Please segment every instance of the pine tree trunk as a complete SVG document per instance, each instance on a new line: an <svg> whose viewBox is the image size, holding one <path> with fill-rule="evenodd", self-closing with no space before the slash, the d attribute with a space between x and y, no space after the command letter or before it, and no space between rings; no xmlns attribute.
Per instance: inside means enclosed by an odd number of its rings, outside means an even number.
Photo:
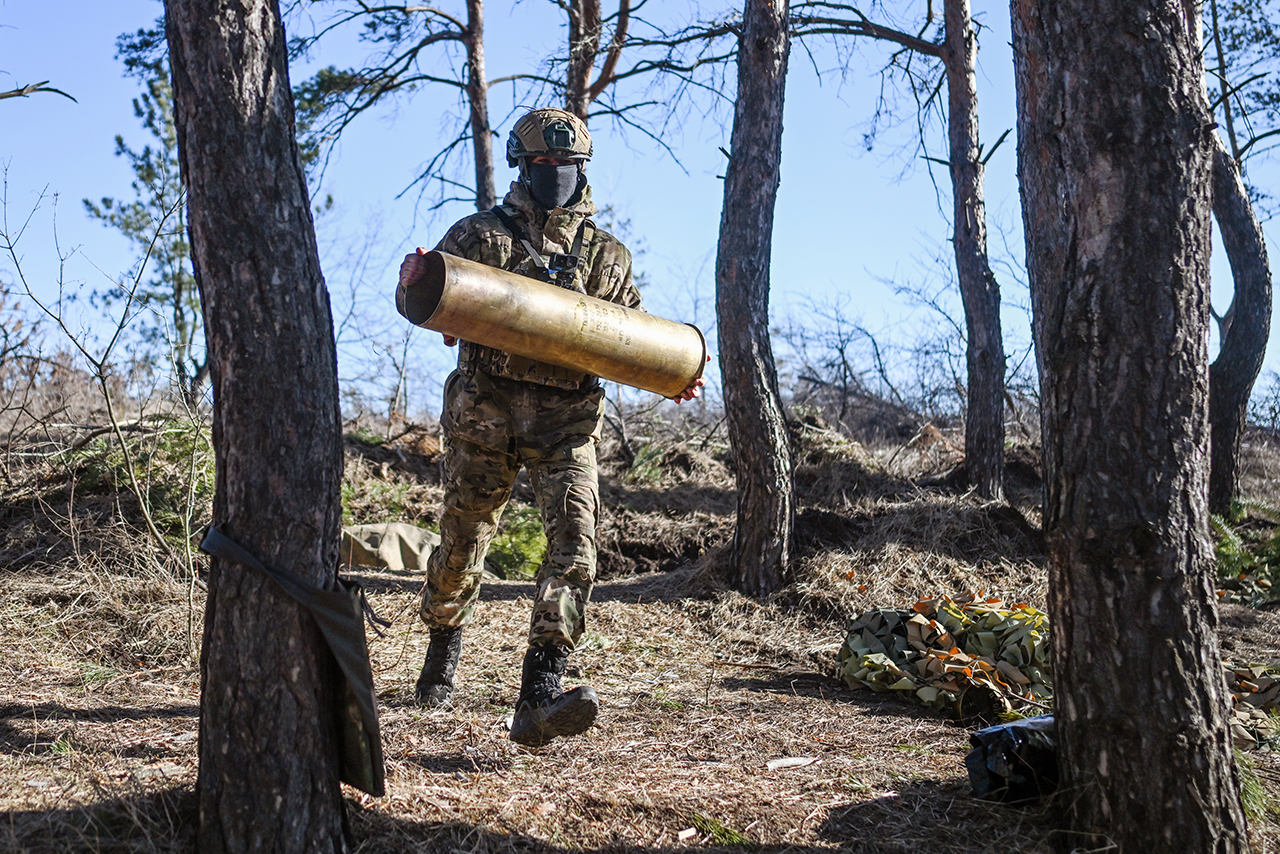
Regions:
<svg viewBox="0 0 1280 854"><path fill-rule="evenodd" d="M334 344L328 295L321 275L304 175L296 145L284 37L275 0L168 0L166 8L182 171L189 194L189 225L196 280L201 292L214 395L214 441L217 475L214 522L259 558L316 585L331 585L337 563L342 458ZM211 564L203 649L198 791L200 815L199 850L205 854L244 852L337 852L344 847L330 656L311 618L269 580L235 563L215 559Z"/></svg>
<svg viewBox="0 0 1280 854"><path fill-rule="evenodd" d="M1019 167L1041 393L1046 487L1044 521L1050 569L1050 609L1064 826L1058 848L1161 854L1246 852L1248 847L1226 716L1206 506L1211 135L1194 5L1160 0L1015 0L1012 4L1018 105Z"/></svg>
<svg viewBox="0 0 1280 854"><path fill-rule="evenodd" d="M793 468L768 329L769 280L774 212L779 179L783 107L788 54L787 1L746 0L738 58L738 88L716 263L718 335L723 388L738 491L737 524L733 546L732 575L740 591L764 597L784 585L794 519Z"/></svg>
<svg viewBox="0 0 1280 854"><path fill-rule="evenodd" d="M1272 307L1272 282L1264 236L1242 182L1238 166L1217 135L1213 159L1213 210L1232 272L1235 293L1222 330L1219 354L1210 367L1211 456L1209 490L1210 512L1226 515L1238 493L1240 449L1245 428L1248 402L1262 364L1269 336Z"/></svg>
<svg viewBox="0 0 1280 854"><path fill-rule="evenodd" d="M954 198L954 250L967 327L967 365L968 381L965 438L965 466L970 482L982 498L998 500L1003 498L1005 365L1000 318L1000 290L988 263L984 192L984 166L980 159L977 107L976 67L977 46L968 0L945 0L946 39L942 53L949 91L949 156Z"/></svg>
<svg viewBox="0 0 1280 854"><path fill-rule="evenodd" d="M592 98L590 92L590 78L599 49L603 29L600 0L572 0L565 6L569 22L569 55L566 73L565 108L586 122Z"/></svg>
<svg viewBox="0 0 1280 854"><path fill-rule="evenodd" d="M471 114L470 123L473 145L477 198L476 203L478 211L487 211L497 204L494 173L493 142L487 103L487 81L484 48L484 15L483 0L467 0L468 20L465 43L467 51L467 79L466 90Z"/></svg>

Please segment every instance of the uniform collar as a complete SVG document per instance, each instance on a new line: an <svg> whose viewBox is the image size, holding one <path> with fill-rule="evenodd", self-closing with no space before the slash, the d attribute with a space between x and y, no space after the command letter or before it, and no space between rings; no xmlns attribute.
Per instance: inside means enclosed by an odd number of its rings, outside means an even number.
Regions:
<svg viewBox="0 0 1280 854"><path fill-rule="evenodd" d="M544 246L538 247L540 251L567 252L583 221L597 212L597 207L591 200L591 186L585 186L578 201L566 208L557 208L549 212L537 204L523 184L516 180L504 200L504 204L517 209L532 227L530 237L539 236Z"/></svg>

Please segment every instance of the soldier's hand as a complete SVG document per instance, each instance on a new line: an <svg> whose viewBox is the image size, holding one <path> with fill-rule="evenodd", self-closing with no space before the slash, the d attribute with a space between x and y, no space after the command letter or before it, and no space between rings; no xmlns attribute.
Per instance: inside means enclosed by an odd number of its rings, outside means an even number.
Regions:
<svg viewBox="0 0 1280 854"><path fill-rule="evenodd" d="M679 404L686 400L691 400L700 396L702 389L705 384L705 380L701 377L697 377L692 384L678 395L672 399ZM708 354L707 361L709 362L711 357Z"/></svg>
<svg viewBox="0 0 1280 854"><path fill-rule="evenodd" d="M427 273L427 266L424 256L430 251L419 246L415 253L406 255L400 267L399 274L399 287L404 288L410 288L420 283Z"/></svg>
<svg viewBox="0 0 1280 854"><path fill-rule="evenodd" d="M427 273L427 267L424 257L430 251L419 246L413 254L406 255L399 272L399 283L402 288L410 288L420 283ZM458 340L456 337L444 334L443 339L446 346L455 346Z"/></svg>

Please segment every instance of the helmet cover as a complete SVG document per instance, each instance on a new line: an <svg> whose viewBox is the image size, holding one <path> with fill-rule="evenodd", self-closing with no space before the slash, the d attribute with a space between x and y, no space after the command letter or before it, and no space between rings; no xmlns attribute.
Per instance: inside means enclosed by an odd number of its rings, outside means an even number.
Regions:
<svg viewBox="0 0 1280 854"><path fill-rule="evenodd" d="M508 166L516 167L522 157L550 156L576 161L590 160L593 152L591 137L584 122L577 116L564 110L553 108L533 109L517 120L508 137L506 154Z"/></svg>

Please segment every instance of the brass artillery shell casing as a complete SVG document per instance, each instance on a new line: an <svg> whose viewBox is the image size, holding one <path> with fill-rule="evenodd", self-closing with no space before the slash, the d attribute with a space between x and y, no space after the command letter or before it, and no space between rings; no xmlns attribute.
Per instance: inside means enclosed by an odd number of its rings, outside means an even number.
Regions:
<svg viewBox="0 0 1280 854"><path fill-rule="evenodd" d="M464 340L587 373L669 397L676 397L702 375L708 357L704 335L693 325L671 321L530 278L433 250L425 256L428 274L412 288L397 287L397 310L415 325Z"/></svg>

